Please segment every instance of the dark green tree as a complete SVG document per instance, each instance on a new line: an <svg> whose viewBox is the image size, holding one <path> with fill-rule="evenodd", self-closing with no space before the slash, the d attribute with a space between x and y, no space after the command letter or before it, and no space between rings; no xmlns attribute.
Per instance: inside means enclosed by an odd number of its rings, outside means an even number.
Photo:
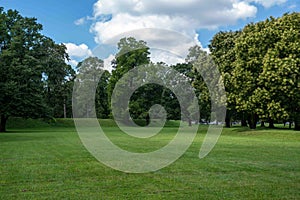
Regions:
<svg viewBox="0 0 300 200"><path fill-rule="evenodd" d="M199 51L201 51L199 46L195 46L195 47L190 48L190 51L188 55L185 63L179 63L171 67L181 74L185 76L187 82L188 81L191 85L194 80L195 80L195 76L193 62L194 57L196 57L199 53ZM182 114L184 115L184 119L189 123L189 126L191 126L194 113L194 105L190 105L184 109L182 110L179 104L178 100L173 93L171 95L171 93L167 96L171 97L173 97L166 102L168 102L167 109L169 106L169 109L173 115L172 114L172 119L176 120L180 119L180 115ZM184 95L184 91L182 94ZM183 111L183 113L180 112Z"/></svg>
<svg viewBox="0 0 300 200"><path fill-rule="evenodd" d="M49 109L49 116L54 117L60 118L65 117L71 117L71 108L70 110L72 89L75 72L69 64L68 66L65 62L68 57L66 51L66 47L62 44L55 44L50 38L45 38L43 42L44 45L40 46L38 50L37 50L41 57L40 59L40 63L43 67L44 96L46 105Z"/></svg>
<svg viewBox="0 0 300 200"><path fill-rule="evenodd" d="M150 63L150 59L149 54L150 56L149 46L148 48L146 42L142 41L138 41L134 38L132 37L128 37L130 38L123 38L119 41L118 46L118 50L119 50L114 61L113 62L113 69L109 84L109 89L110 97L116 84L120 78L130 70L138 66L148 64Z"/></svg>
<svg viewBox="0 0 300 200"><path fill-rule="evenodd" d="M78 64L77 68L78 72L76 79L79 83L74 94L81 94L73 97L77 104L78 109L81 109L76 111L76 116L80 117L85 117L87 118L92 117L93 107L94 105L96 110L96 116L99 118L108 118L110 112L108 102L108 95L107 91L110 74L107 70L104 69L104 64L102 60L96 57L89 57L84 60ZM89 94L95 94L93 96Z"/></svg>
<svg viewBox="0 0 300 200"><path fill-rule="evenodd" d="M1 119L0 128L0 132L4 132L6 129L6 122L8 118L12 116L29 118L46 117L50 114L47 104L44 97L45 85L43 80L47 75L51 77L55 74L50 72L51 65L45 59L53 56L53 58L59 54L59 58L63 57L67 58L63 45L55 45L53 41L40 33L42 29L42 25L37 23L35 18L29 18L21 16L17 11L9 10L5 13L3 8L0 8L0 78L0 113ZM54 51L56 54L52 55ZM65 67L65 65L60 67Z"/></svg>
<svg viewBox="0 0 300 200"><path fill-rule="evenodd" d="M111 74L106 70L105 69L99 81L98 86L96 92L96 100L95 98L96 111L97 117L103 119L108 119L110 116L110 111L108 99L108 87L109 81Z"/></svg>
<svg viewBox="0 0 300 200"><path fill-rule="evenodd" d="M236 115L235 102L230 96L233 91L232 80L232 72L234 68L233 62L234 63L236 59L234 48L237 39L241 33L240 31L231 31L229 32L220 32L215 35L211 41L209 47L211 55L221 74L223 78L227 97L228 98L227 103L227 110L225 122L226 122L226 127L230 127L231 125L232 116ZM246 119L244 118L245 114L240 113L242 120L242 126L247 126Z"/></svg>
<svg viewBox="0 0 300 200"><path fill-rule="evenodd" d="M118 52L114 61L114 68L111 75L108 87L108 95L109 103L111 103L111 106L115 106L115 102L111 102L111 97L116 84L129 70L133 69L138 66L150 64L150 56L149 58L150 53L149 46L148 48L146 42L142 41L138 41L132 37L127 38L123 38L119 41L118 46ZM137 92L133 96L130 105L134 107L133 111L134 110L138 111L137 104L139 102L132 103L138 100ZM133 76L126 87L131 88L134 78ZM139 116L145 116L141 112L137 112L134 117ZM122 94L116 94L117 98L122 98ZM119 113L123 113L127 110L120 110ZM124 102L118 101L125 104L128 102Z"/></svg>

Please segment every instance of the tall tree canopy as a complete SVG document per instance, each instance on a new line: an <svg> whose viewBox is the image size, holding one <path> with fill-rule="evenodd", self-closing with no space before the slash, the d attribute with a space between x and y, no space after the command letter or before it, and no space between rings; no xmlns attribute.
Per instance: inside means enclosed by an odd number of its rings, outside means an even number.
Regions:
<svg viewBox="0 0 300 200"><path fill-rule="evenodd" d="M237 39L240 35L241 31L230 31L228 32L220 32L215 35L212 40L209 46L210 52L211 52L211 56L218 68L223 78L226 92L226 95L228 99L227 104L226 123L226 127L231 127L231 121L236 112L235 104L235 100L231 98L231 94L233 91L232 74L234 67L234 63L236 59L234 48ZM246 126L244 118L242 119L242 124Z"/></svg>
<svg viewBox="0 0 300 200"><path fill-rule="evenodd" d="M123 38L119 41L118 46L118 52L115 61L113 61L114 64L114 68L111 75L108 87L109 103L112 103L111 106L115 106L115 102L111 102L111 96L115 87L116 83L130 70L136 67L141 65L145 65L150 63L150 56L149 58L150 52L149 48L146 43L146 42L141 40L139 41L132 37L127 38ZM132 97L131 103L130 103L132 107L137 107L137 101L138 97L137 94ZM136 116L145 116L137 110L133 114ZM115 94L117 99L121 98L122 94ZM119 113L125 113L125 110L120 110ZM130 82L127 87L133 87ZM133 76L131 81L132 82L134 77ZM140 89L137 93L142 91ZM138 107L143 107L142 105ZM127 102L122 102L125 103Z"/></svg>
<svg viewBox="0 0 300 200"><path fill-rule="evenodd" d="M295 129L300 130L300 13L293 13L291 14L286 14L281 18L275 19L271 18L265 31L266 32L272 32L274 38L276 38L274 45L269 48L263 59L263 67L262 72L259 76L259 86L254 93L258 102L265 102L260 105L258 112L261 118L268 118L275 120L295 121Z"/></svg>
<svg viewBox="0 0 300 200"><path fill-rule="evenodd" d="M116 54L116 58L113 62L113 68L112 75L110 79L109 88L109 94L111 95L116 84L120 78L130 70L138 66L148 64L150 63L150 59L149 54L150 56L149 46L148 48L146 42L141 40L139 41L132 37L128 37L130 38L123 38L119 41L118 46L118 53Z"/></svg>
<svg viewBox="0 0 300 200"><path fill-rule="evenodd" d="M207 123L213 121L219 122L223 121L222 117L223 115L221 111L223 106L226 101L225 95L223 91L223 81L212 58L212 56L205 51L199 46L195 46L190 49L190 53L187 57L188 64L192 65L193 73L192 84L198 96L198 100L200 109L200 115L201 119Z"/></svg>
<svg viewBox="0 0 300 200"><path fill-rule="evenodd" d="M68 58L63 45L57 45L49 38L41 34L42 25L37 23L35 18L29 18L21 16L17 11L9 10L6 13L3 8L0 8L0 96L0 113L1 117L0 130L2 133L6 128L6 122L9 116L28 117L45 117L51 114L44 97L45 85L45 80L47 80L46 87L51 88L49 91L57 91L54 85L61 84L67 75L71 73L71 68L65 64L65 59Z"/></svg>
<svg viewBox="0 0 300 200"><path fill-rule="evenodd" d="M299 95L300 91L299 84L299 55L300 51L299 47L300 13L294 13L290 14L286 14L282 17L277 19L271 18L259 23L246 25L241 34L237 39L234 49L236 58L232 72L232 83L233 89L231 93L232 100L235 100L236 109L243 112L247 112L249 117L249 121L251 128L255 128L258 118L269 121L272 126L274 120L283 120L294 119L296 123L296 129L299 129Z"/></svg>
<svg viewBox="0 0 300 200"><path fill-rule="evenodd" d="M39 51L40 55L39 61L43 68L43 72L44 92L44 100L47 106L48 110L48 115L54 117L60 118L69 116L71 118L71 98L73 83L75 76L75 72L70 65L66 65L65 60L68 59L68 55L66 52L66 47L62 44L55 44L50 38L45 38L43 43L37 51Z"/></svg>
<svg viewBox="0 0 300 200"><path fill-rule="evenodd" d="M95 106L97 118L108 118L110 113L108 102L108 83L110 75L108 71L104 69L104 61L96 57L90 57L85 59L77 65L77 69L79 73L76 80L78 83L78 87L74 88L74 90L79 90L73 94L81 94L77 96L73 96L73 100L76 101L78 110L76 110L76 116L79 117L79 116L88 118L92 116L93 106ZM95 96L90 96L91 93L95 94Z"/></svg>

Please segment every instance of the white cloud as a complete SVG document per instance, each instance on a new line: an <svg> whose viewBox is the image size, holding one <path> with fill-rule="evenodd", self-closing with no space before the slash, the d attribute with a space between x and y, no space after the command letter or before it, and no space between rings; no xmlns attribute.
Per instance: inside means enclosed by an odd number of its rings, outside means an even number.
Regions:
<svg viewBox="0 0 300 200"><path fill-rule="evenodd" d="M215 28L222 25L234 24L237 20L255 16L257 11L256 7L244 1L240 2L239 0L217 0L211 1L189 0L151 0L153 1L145 0L98 0L94 5L94 19L101 18L108 15L112 16L111 20L99 20L92 25L91 30L95 35L95 41L99 44L105 43L105 41L113 37L122 33L138 29L149 28L167 29L177 31L187 35L193 38L196 36L196 30L200 28Z"/></svg>
<svg viewBox="0 0 300 200"><path fill-rule="evenodd" d="M86 21L86 17L82 17L84 18L81 18L75 21L74 24L78 26L83 25Z"/></svg>
<svg viewBox="0 0 300 200"><path fill-rule="evenodd" d="M72 67L76 67L78 65L78 61L70 59L72 60L66 62L72 66Z"/></svg>
<svg viewBox="0 0 300 200"><path fill-rule="evenodd" d="M263 5L264 7L268 8L273 6L282 4L287 2L289 0L247 0L248 2L252 2Z"/></svg>
<svg viewBox="0 0 300 200"><path fill-rule="evenodd" d="M91 50L90 50L86 44L82 44L78 45L71 43L65 43L65 45L67 48L67 52L71 58L76 58L83 59L85 58L93 55Z"/></svg>
<svg viewBox="0 0 300 200"><path fill-rule="evenodd" d="M161 62L172 65L175 64L180 63L184 63L185 61L185 57L182 57L169 52L164 51L160 50L152 50L151 53L151 61L155 63L160 62Z"/></svg>
<svg viewBox="0 0 300 200"><path fill-rule="evenodd" d="M70 58L70 61L68 62L67 63L74 67L78 65L78 61L79 62L88 57L93 56L93 54L91 50L90 50L86 44L83 44L77 45L73 43L65 43L66 49L67 47L67 52Z"/></svg>
<svg viewBox="0 0 300 200"><path fill-rule="evenodd" d="M124 32L144 28L160 28L173 30L186 33L192 37L194 37L195 31L200 28L215 28L222 25L234 24L237 20L255 16L257 11L256 7L246 2L240 2L237 0L218 0L210 1L188 0L179 0L175 1L171 0L113 0L99 0L94 6L94 14L95 18L105 15L112 15L112 19L109 21L101 21L97 22L92 26L91 31L95 33L96 37L95 38L96 42L100 43L113 35L117 35Z"/></svg>
<svg viewBox="0 0 300 200"><path fill-rule="evenodd" d="M293 4L288 7L289 9L293 9L297 8L297 5L295 4Z"/></svg>
<svg viewBox="0 0 300 200"><path fill-rule="evenodd" d="M94 22L91 27L90 31L95 34L95 41L99 44L104 44L111 43L110 39L120 39L121 36L133 36L148 42L149 46L155 45L162 50L182 52L178 55L184 55L187 51L187 47L196 44L201 45L198 39L197 30L204 28L213 29L221 26L234 24L239 20L255 17L257 12L257 7L252 3L257 3L262 5L268 7L286 2L288 0L210 0L130 0L98 0L94 5L93 16ZM154 31L146 32L150 29L159 29L170 30L181 33L191 38L193 42L189 41L185 44L178 39L176 35L168 34L167 36L164 32ZM110 20L102 20L107 18L108 15ZM142 29L147 30L141 32Z"/></svg>
<svg viewBox="0 0 300 200"><path fill-rule="evenodd" d="M112 63L111 65L112 62L115 58L115 56L111 54L109 57L103 60L104 62L104 69L109 71L110 73L112 70Z"/></svg>

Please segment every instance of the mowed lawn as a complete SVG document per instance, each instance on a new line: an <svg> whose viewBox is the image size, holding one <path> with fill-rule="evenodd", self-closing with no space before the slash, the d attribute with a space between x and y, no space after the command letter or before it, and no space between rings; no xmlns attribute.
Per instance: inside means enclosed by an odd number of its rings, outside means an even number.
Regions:
<svg viewBox="0 0 300 200"><path fill-rule="evenodd" d="M272 130L267 129L251 130L237 127L229 129L224 129L219 141L211 153L206 158L199 160L198 155L207 127L202 125L194 142L185 154L173 164L156 172L143 174L129 174L113 170L98 162L83 146L74 128L68 123L44 126L41 122L33 123L32 128L10 128L8 132L0 134L0 199L300 199L300 132L280 129ZM117 127L110 127L109 125L104 128L108 136L117 144L125 149L143 152L157 149L167 144L173 137L176 132L177 128L172 126L164 128L163 132L157 136L146 140L130 138L120 132Z"/></svg>

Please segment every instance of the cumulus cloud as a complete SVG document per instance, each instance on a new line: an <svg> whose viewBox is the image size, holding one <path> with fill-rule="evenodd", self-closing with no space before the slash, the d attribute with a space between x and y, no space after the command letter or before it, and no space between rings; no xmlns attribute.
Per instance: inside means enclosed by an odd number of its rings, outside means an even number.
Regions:
<svg viewBox="0 0 300 200"><path fill-rule="evenodd" d="M70 57L79 58L85 58L93 55L91 50L90 50L86 44L82 44L78 45L71 43L65 43L65 45L67 48L67 53L68 53Z"/></svg>
<svg viewBox="0 0 300 200"><path fill-rule="evenodd" d="M144 28L160 28L173 30L185 33L194 38L197 29L202 28L215 28L222 25L234 24L237 20L255 16L257 12L257 8L245 1L231 0L218 0L210 1L188 0L179 0L175 1L171 0L154 0L150 1L146 0L117 0L113 1L109 0L100 0L94 4L94 14L95 18L107 15L111 15L112 16L111 20L105 21L98 21L92 26L91 31L96 35L95 39L97 43L100 43L113 35L117 35L124 32Z"/></svg>
<svg viewBox="0 0 300 200"><path fill-rule="evenodd" d="M71 60L68 63L73 66L77 66L78 62L88 57L93 56L93 54L92 52L86 44L83 44L77 45L73 43L65 43L66 49L67 47L67 52L70 57Z"/></svg>
<svg viewBox="0 0 300 200"><path fill-rule="evenodd" d="M160 62L166 63L167 64L171 64L184 63L185 61L185 57L179 56L167 51L159 50L155 49L151 51L151 61L155 63Z"/></svg>
<svg viewBox="0 0 300 200"><path fill-rule="evenodd" d="M200 28L214 29L222 26L235 24L239 20L255 17L257 12L257 8L254 3L268 7L286 2L288 0L216 0L212 1L206 0L142 0L98 0L94 5L92 18L95 20L90 30L95 36L96 43L101 44L105 44L110 43L112 38L119 40L121 36L126 37L132 36L147 41L150 47L160 44L160 49L165 50L167 46L167 51L177 49L176 51L187 52L188 46L197 44L201 46L197 33ZM171 34L166 35L163 31L161 33L157 32L146 32L150 29L158 29L171 30L182 34L193 39L193 42L190 41L185 44L177 39ZM136 30L147 30L142 33Z"/></svg>

